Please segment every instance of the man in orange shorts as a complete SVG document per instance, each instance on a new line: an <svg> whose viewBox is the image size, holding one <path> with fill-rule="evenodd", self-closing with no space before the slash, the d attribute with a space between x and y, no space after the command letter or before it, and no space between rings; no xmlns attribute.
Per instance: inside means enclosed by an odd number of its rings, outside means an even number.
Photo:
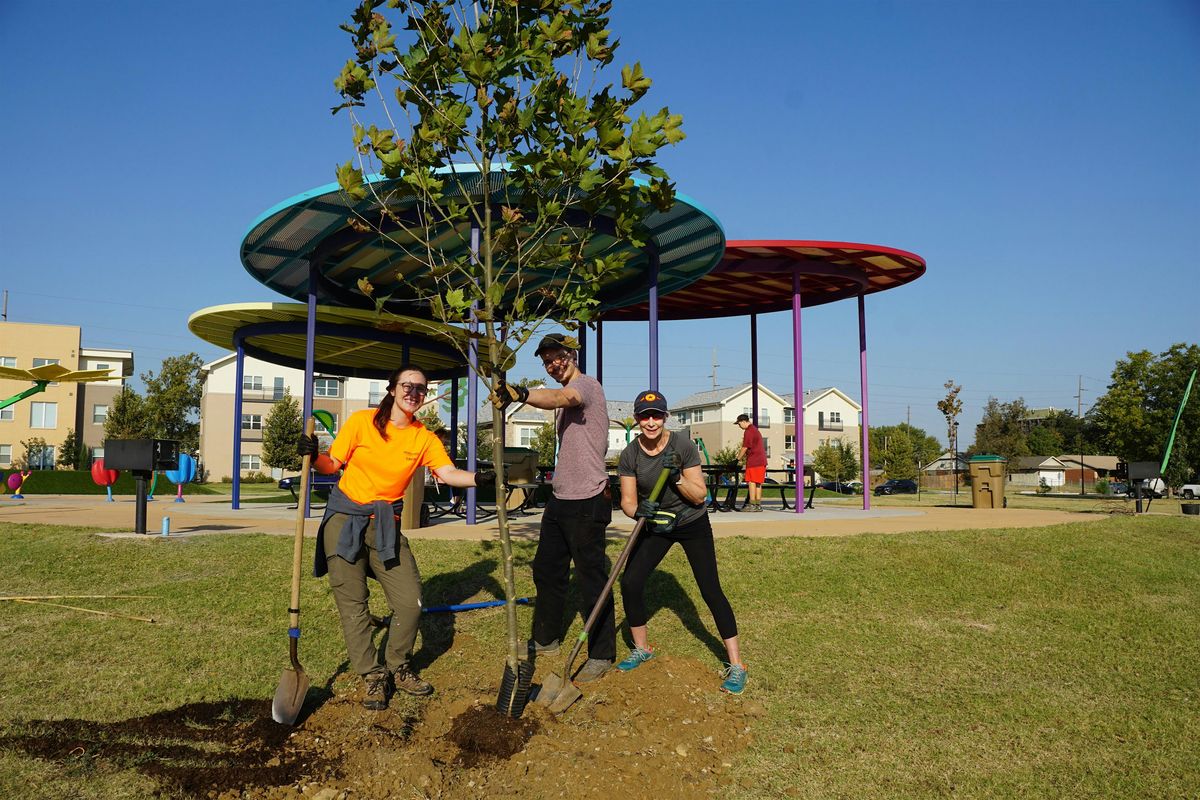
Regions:
<svg viewBox="0 0 1200 800"><path fill-rule="evenodd" d="M761 505L762 485L765 479L767 460L762 435L746 413L738 416L735 424L743 430L743 441L738 453L738 460L745 460L745 479L749 488L747 512L759 512L763 510Z"/></svg>

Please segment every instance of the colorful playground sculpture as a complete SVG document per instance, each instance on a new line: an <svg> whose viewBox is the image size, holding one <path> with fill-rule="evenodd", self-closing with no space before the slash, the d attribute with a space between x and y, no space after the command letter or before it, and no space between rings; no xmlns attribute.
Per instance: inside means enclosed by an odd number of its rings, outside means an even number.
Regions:
<svg viewBox="0 0 1200 800"><path fill-rule="evenodd" d="M113 469L106 469L103 458L95 460L92 464L90 469L93 481L98 485L106 488L108 502L114 502L112 492L112 488L121 473L117 470Z"/></svg>
<svg viewBox="0 0 1200 800"><path fill-rule="evenodd" d="M8 477L6 483L7 487L13 492L12 499L25 499L21 493L21 489L26 481L32 473L28 470L22 470L11 473Z"/></svg>
<svg viewBox="0 0 1200 800"><path fill-rule="evenodd" d="M178 469L168 470L164 473L169 480L177 485L176 503L184 503L183 488L184 484L191 482L196 478L196 461L190 454L182 453L179 457Z"/></svg>
<svg viewBox="0 0 1200 800"><path fill-rule="evenodd" d="M46 364L30 369L21 369L10 367L0 367L0 378L14 380L26 380L34 382L34 386L8 398L0 401L0 409L6 408L30 396L44 391L51 382L81 383L110 380L114 377L111 370L72 370L58 364Z"/></svg>

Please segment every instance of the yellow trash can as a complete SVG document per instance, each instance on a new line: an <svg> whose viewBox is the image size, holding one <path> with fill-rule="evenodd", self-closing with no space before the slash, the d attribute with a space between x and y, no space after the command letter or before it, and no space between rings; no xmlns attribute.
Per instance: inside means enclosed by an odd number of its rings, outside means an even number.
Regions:
<svg viewBox="0 0 1200 800"><path fill-rule="evenodd" d="M973 508L1005 508L1006 459L997 455L974 455L969 460L969 473L971 477Z"/></svg>

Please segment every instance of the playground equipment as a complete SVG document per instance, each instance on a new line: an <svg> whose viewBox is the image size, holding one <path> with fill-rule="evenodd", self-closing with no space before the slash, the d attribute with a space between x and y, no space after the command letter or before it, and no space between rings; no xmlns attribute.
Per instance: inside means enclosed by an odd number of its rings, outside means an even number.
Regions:
<svg viewBox="0 0 1200 800"><path fill-rule="evenodd" d="M6 408L30 396L44 391L51 382L81 383L110 380L114 377L110 370L72 370L58 364L45 364L28 370L9 367L0 367L0 378L14 380L26 380L34 382L34 386L8 398L0 401L0 409Z"/></svg>
<svg viewBox="0 0 1200 800"><path fill-rule="evenodd" d="M13 491L12 499L24 499L21 490L25 482L32 473L28 470L22 470L9 475L6 482L9 489Z"/></svg>
<svg viewBox="0 0 1200 800"><path fill-rule="evenodd" d="M121 473L117 470L107 468L102 457L92 463L90 470L94 483L105 488L107 493L107 502L115 502L112 493L112 488Z"/></svg>
<svg viewBox="0 0 1200 800"><path fill-rule="evenodd" d="M196 478L196 461L191 455L184 453L179 456L178 469L165 471L165 475L169 480L177 485L176 503L185 502L183 495L183 488L184 484L191 482Z"/></svg>

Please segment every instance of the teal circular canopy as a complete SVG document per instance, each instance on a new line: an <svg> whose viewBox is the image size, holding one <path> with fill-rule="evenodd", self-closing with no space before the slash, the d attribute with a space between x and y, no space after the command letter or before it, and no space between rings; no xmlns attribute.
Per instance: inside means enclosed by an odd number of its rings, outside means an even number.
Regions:
<svg viewBox="0 0 1200 800"><path fill-rule="evenodd" d="M392 312L417 316L428 313L419 295L434 288L433 280L414 237L400 225L392 224L382 233L360 222L382 218L380 197L387 197L391 216L418 222L416 201L400 194L404 182L376 175L368 179L371 189L362 201L347 196L335 182L290 198L264 212L252 223L241 244L241 260L246 270L259 282L291 299L306 300L310 265L317 268L317 296L322 304L374 309L376 303L358 289L360 279L370 281L376 297L389 297L383 307ZM653 209L645 220L649 235L645 249L626 246L631 255L623 268L598 288L601 311L647 300L650 259L656 253L659 263L659 295L680 289L703 277L718 264L725 250L725 234L718 220L692 199L677 192L673 207L664 213ZM432 228L430 238L443 259L465 258L469 252L470 225L465 219L460 225ZM483 182L475 168L456 167L439 170L447 176L446 195L481 195ZM587 226L596 231L587 254L612 252L611 220L603 216L573 219L575 227ZM533 270L520 290L527 295L563 283L553 270ZM498 205L503 196L504 185L491 186Z"/></svg>

